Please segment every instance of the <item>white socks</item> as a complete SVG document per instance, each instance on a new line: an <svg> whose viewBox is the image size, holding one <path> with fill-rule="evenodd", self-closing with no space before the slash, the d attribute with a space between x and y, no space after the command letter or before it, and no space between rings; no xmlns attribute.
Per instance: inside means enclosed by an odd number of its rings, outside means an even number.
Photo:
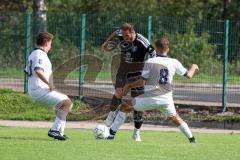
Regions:
<svg viewBox="0 0 240 160"><path fill-rule="evenodd" d="M187 138L192 138L193 137L192 133L189 128L187 124L188 123L183 122L179 127L179 128Z"/></svg>
<svg viewBox="0 0 240 160"><path fill-rule="evenodd" d="M61 121L61 124L60 133L63 137L65 128L66 124L66 121Z"/></svg>
<svg viewBox="0 0 240 160"><path fill-rule="evenodd" d="M51 130L60 131L61 125L61 121L63 120L61 120L57 117L56 117L51 129Z"/></svg>
<svg viewBox="0 0 240 160"><path fill-rule="evenodd" d="M124 122L126 118L126 113L122 112L123 111L118 111L118 112L114 121L111 127L111 131L112 129L115 133L117 131Z"/></svg>
<svg viewBox="0 0 240 160"><path fill-rule="evenodd" d="M138 129L134 128L134 130L133 134L136 135L140 135L140 129Z"/></svg>
<svg viewBox="0 0 240 160"><path fill-rule="evenodd" d="M65 125L66 125L66 121L62 120L60 120L57 116L52 126L51 130L58 131L62 134L60 135L64 135Z"/></svg>
<svg viewBox="0 0 240 160"><path fill-rule="evenodd" d="M105 122L108 128L109 127L113 124L113 123L117 113L117 110L113 111L110 111L105 121Z"/></svg>
<svg viewBox="0 0 240 160"><path fill-rule="evenodd" d="M61 134L62 135L64 135L64 133L66 122L66 118L68 113L62 110L63 109L58 109L56 112L56 118L52 126L51 130L59 131Z"/></svg>

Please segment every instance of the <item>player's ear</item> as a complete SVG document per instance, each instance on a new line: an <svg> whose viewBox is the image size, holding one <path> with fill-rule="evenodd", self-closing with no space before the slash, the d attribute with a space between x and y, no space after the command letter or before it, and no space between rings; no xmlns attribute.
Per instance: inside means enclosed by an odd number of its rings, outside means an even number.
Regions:
<svg viewBox="0 0 240 160"><path fill-rule="evenodd" d="M168 46L167 51L168 54L170 50L170 49Z"/></svg>

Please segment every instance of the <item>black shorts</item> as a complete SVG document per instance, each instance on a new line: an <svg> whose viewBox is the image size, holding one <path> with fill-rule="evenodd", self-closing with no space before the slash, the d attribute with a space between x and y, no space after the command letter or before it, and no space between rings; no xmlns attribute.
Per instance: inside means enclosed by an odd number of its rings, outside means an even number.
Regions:
<svg viewBox="0 0 240 160"><path fill-rule="evenodd" d="M135 97L140 95L144 93L144 87L138 87L136 88L132 88L131 91L131 97ZM140 78L139 74L138 76L128 77L128 82L132 82L136 81Z"/></svg>
<svg viewBox="0 0 240 160"><path fill-rule="evenodd" d="M136 88L132 88L131 91L131 97L136 97L140 95L144 94L144 87L140 87Z"/></svg>

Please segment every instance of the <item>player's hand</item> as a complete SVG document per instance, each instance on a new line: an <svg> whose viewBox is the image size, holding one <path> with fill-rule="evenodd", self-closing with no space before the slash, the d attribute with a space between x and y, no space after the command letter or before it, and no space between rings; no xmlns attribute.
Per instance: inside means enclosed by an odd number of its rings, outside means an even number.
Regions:
<svg viewBox="0 0 240 160"><path fill-rule="evenodd" d="M107 48L108 44L109 43L105 42L101 45L101 49L104 50Z"/></svg>
<svg viewBox="0 0 240 160"><path fill-rule="evenodd" d="M123 88L116 88L115 91L114 95L118 98L121 98L122 96L122 94Z"/></svg>
<svg viewBox="0 0 240 160"><path fill-rule="evenodd" d="M199 68L197 64L192 64L192 67L197 71L199 71Z"/></svg>
<svg viewBox="0 0 240 160"><path fill-rule="evenodd" d="M56 87L52 84L48 84L50 92L51 90L52 92L55 88Z"/></svg>

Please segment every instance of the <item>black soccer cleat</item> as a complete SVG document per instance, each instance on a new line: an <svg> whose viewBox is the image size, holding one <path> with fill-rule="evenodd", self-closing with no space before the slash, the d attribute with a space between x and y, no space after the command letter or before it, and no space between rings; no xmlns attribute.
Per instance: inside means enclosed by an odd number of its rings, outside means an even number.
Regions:
<svg viewBox="0 0 240 160"><path fill-rule="evenodd" d="M192 143L196 143L195 137L191 137L193 138L189 138L189 142Z"/></svg>
<svg viewBox="0 0 240 160"><path fill-rule="evenodd" d="M105 139L108 140L114 140L114 136L109 136Z"/></svg>
<svg viewBox="0 0 240 160"><path fill-rule="evenodd" d="M63 135L63 138L64 136L67 141L69 138L67 135Z"/></svg>
<svg viewBox="0 0 240 160"><path fill-rule="evenodd" d="M59 131L51 130L51 128L48 132L48 136L58 140L60 140L64 141L68 139L68 137L64 136L61 135Z"/></svg>

